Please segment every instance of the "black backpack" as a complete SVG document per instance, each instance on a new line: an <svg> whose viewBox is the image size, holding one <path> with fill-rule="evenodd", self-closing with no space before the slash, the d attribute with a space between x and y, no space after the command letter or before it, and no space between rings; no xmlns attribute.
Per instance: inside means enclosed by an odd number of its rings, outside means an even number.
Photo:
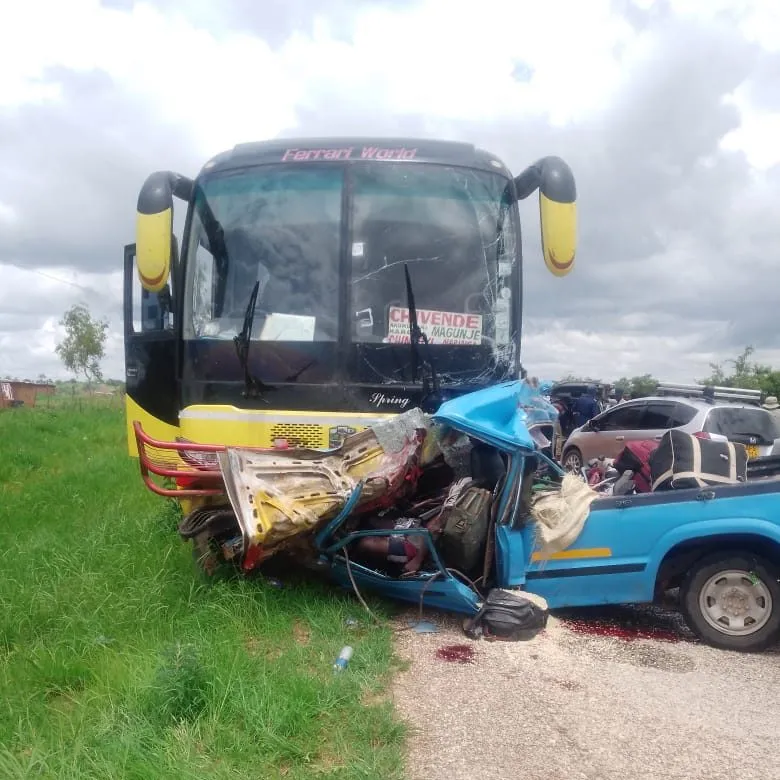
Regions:
<svg viewBox="0 0 780 780"><path fill-rule="evenodd" d="M493 588L489 593L479 612L464 624L464 631L472 640L482 636L487 640L526 641L533 638L546 627L548 616L548 609L539 605L517 593ZM538 596L533 598L543 602Z"/></svg>

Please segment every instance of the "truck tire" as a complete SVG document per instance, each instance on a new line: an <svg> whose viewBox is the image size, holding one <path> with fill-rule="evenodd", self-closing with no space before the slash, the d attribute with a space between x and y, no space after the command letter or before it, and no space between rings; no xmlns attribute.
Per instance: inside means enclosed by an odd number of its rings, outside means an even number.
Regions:
<svg viewBox="0 0 780 780"><path fill-rule="evenodd" d="M693 564L681 586L680 599L682 612L689 627L702 641L717 648L744 652L758 652L780 641L780 571L776 565L749 552L720 552L706 556Z"/></svg>

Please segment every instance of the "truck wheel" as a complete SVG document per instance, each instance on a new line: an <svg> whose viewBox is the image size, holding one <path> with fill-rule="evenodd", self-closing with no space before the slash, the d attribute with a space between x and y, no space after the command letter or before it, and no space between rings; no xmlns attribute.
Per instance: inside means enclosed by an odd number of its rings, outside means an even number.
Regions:
<svg viewBox="0 0 780 780"><path fill-rule="evenodd" d="M780 588L778 567L764 559L746 552L738 553L718 553L707 556L693 565L681 587L680 598L682 611L691 630L707 644L723 649L747 652L760 651L780 640Z"/></svg>
<svg viewBox="0 0 780 780"><path fill-rule="evenodd" d="M562 463L564 470L579 474L583 466L583 460L581 452L575 447L573 447L564 453Z"/></svg>

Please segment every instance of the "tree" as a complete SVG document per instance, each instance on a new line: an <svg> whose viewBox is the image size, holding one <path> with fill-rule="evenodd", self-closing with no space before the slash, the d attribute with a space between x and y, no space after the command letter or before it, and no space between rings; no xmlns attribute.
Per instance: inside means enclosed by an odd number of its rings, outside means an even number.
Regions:
<svg viewBox="0 0 780 780"><path fill-rule="evenodd" d="M776 371L770 366L751 362L750 358L756 350L751 346L747 346L737 358L728 360L721 363L711 363L710 367L712 372L710 377L704 380L699 380L701 384L711 384L717 386L752 389L759 389L766 395L780 396L780 371ZM733 372L729 373L728 364L733 365Z"/></svg>
<svg viewBox="0 0 780 780"><path fill-rule="evenodd" d="M88 384L101 378L100 361L105 355L105 344L108 321L93 319L87 307L82 304L74 304L64 315L59 324L65 329L66 336L56 347L56 351L67 370L76 375L83 374Z"/></svg>
<svg viewBox="0 0 780 780"><path fill-rule="evenodd" d="M626 393L630 394L631 398L637 398L646 397L654 394L659 383L651 374L640 375L632 378L622 377L615 382L614 386Z"/></svg>
<svg viewBox="0 0 780 780"><path fill-rule="evenodd" d="M595 380L590 377L585 377L572 374L568 374L557 381L560 383L571 383L569 382L577 383L596 382L600 380Z"/></svg>

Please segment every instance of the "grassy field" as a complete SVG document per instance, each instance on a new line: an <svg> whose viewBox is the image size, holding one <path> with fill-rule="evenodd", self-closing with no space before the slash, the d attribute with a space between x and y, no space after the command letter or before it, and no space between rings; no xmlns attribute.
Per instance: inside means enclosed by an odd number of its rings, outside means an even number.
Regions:
<svg viewBox="0 0 780 780"><path fill-rule="evenodd" d="M122 412L114 405L93 404L79 411L53 407L0 411L0 763L0 777L102 778L400 778L404 731L382 695L393 665L390 630L371 625L355 599L312 581L280 590L262 581L205 582L195 571L190 550L175 533L176 506L143 489L135 463L126 456ZM349 643L356 649L347 671L335 675L331 666L342 645ZM354 629L344 625L349 616L360 621Z"/></svg>

